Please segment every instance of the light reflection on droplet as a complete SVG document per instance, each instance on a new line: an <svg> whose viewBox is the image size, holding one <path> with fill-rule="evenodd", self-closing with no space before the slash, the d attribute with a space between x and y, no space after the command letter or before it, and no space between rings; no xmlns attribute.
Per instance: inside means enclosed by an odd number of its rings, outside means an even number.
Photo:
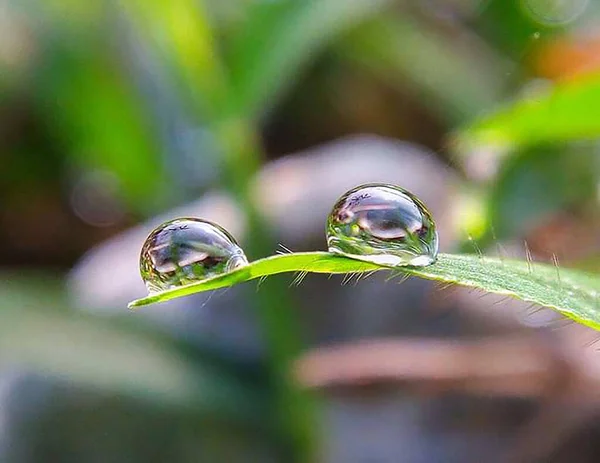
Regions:
<svg viewBox="0 0 600 463"><path fill-rule="evenodd" d="M218 225L208 221L192 218L181 218L164 223L155 229L148 237L143 246L140 257L140 272L149 292L154 292L169 289L204 280L233 270L248 263L246 256L233 237L224 229Z"/></svg>
<svg viewBox="0 0 600 463"><path fill-rule="evenodd" d="M422 202L409 192L395 185L383 184L366 184L355 188L344 194L336 203L328 218L327 227L327 239L330 252L387 266L425 266L435 262L438 250L438 236L435 225L430 213Z"/></svg>

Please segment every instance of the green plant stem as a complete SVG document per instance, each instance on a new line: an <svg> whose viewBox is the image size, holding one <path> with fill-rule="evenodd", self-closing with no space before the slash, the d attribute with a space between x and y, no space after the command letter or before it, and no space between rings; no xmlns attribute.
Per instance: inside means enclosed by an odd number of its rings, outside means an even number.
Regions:
<svg viewBox="0 0 600 463"><path fill-rule="evenodd" d="M306 392L301 390L295 383L291 374L291 364L299 354L301 345L294 304L283 282L275 280L256 294L256 301L266 343L275 394L278 420L287 438L290 452L297 463L312 462L315 450L314 422L312 401ZM226 183L245 213L249 232L245 241L247 254L251 257L270 255L273 251L273 242L271 232L255 206L248 190L251 178L259 166L262 154L255 132L250 125L239 119L230 119L214 128L224 153L225 163L224 179Z"/></svg>
<svg viewBox="0 0 600 463"><path fill-rule="evenodd" d="M249 185L262 160L262 153L255 128L250 122L251 115L240 106L241 97L231 83L232 72L223 64L208 17L201 4L193 0L174 0L158 3L151 8L140 0L128 0L123 2L125 10L142 35L148 38L151 43L156 43L155 37L160 37L162 46L159 51L182 92L183 100L200 121L206 122L215 136L223 157L223 182L245 212L249 231L246 249L250 256L262 256L272 254L270 234L249 196ZM290 367L299 350L300 342L292 304L280 282L273 282L268 289L258 292L256 299L266 341L282 434L288 439L293 461L301 463L313 460L314 439L309 398L292 383ZM286 310L281 309L284 301Z"/></svg>

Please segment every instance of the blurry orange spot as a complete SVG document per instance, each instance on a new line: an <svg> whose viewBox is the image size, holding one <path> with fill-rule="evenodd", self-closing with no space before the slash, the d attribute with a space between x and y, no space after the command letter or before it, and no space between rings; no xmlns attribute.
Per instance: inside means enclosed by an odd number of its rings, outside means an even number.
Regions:
<svg viewBox="0 0 600 463"><path fill-rule="evenodd" d="M540 76L555 80L567 80L600 70L600 36L584 38L562 37L543 46L534 60L534 68Z"/></svg>

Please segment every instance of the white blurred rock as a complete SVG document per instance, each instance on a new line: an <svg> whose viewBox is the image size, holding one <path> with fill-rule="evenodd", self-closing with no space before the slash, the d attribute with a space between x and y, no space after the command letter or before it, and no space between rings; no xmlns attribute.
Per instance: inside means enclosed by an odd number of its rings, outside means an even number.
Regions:
<svg viewBox="0 0 600 463"><path fill-rule="evenodd" d="M451 193L454 180L452 173L431 151L419 145L372 136L353 136L282 158L267 165L258 175L253 185L253 191L264 214L290 245L299 245L309 237L323 236L327 216L336 200L346 191L362 183L380 182L396 184L416 194L431 210L440 230L441 246L445 249L453 240L453 233L448 225L451 215Z"/></svg>

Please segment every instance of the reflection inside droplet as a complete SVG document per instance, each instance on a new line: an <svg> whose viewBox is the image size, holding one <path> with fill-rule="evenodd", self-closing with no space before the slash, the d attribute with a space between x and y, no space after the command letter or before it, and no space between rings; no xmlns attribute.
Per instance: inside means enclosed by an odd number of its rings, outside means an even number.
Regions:
<svg viewBox="0 0 600 463"><path fill-rule="evenodd" d="M204 280L233 270L248 263L246 256L233 237L224 229L218 225L208 221L192 218L181 218L164 223L155 229L148 237L143 245L140 257L140 273L150 293L168 289Z"/></svg>
<svg viewBox="0 0 600 463"><path fill-rule="evenodd" d="M435 262L438 250L438 237L434 221L424 204L412 194L397 186L386 184L368 184L354 188L343 195L336 203L328 218L327 227L327 236L329 251L338 254L387 266L425 266Z"/></svg>

